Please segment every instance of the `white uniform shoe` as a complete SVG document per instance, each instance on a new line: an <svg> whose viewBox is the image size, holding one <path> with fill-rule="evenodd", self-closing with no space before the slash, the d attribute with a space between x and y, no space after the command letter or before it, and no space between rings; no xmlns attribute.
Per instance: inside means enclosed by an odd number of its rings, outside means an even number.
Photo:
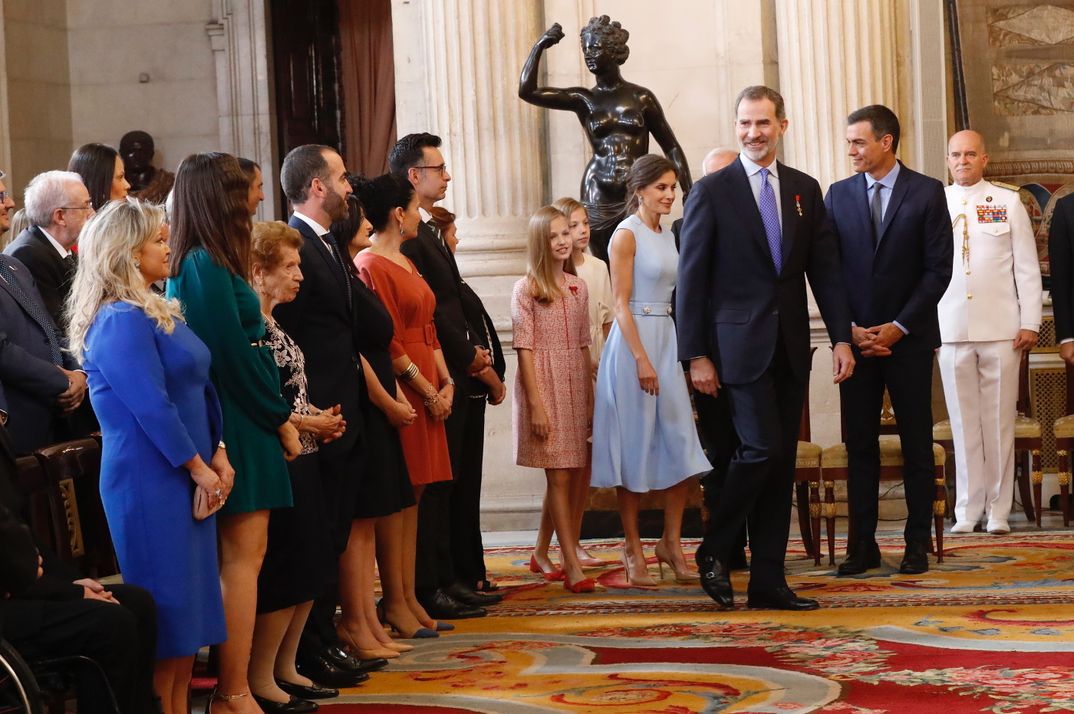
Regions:
<svg viewBox="0 0 1074 714"><path fill-rule="evenodd" d="M1005 520L989 520L987 526L987 533L995 535L1001 535L1010 533L1010 528L1008 522Z"/></svg>
<svg viewBox="0 0 1074 714"><path fill-rule="evenodd" d="M957 522L951 527L950 532L954 534L961 533L972 533L977 525L976 523L965 521Z"/></svg>

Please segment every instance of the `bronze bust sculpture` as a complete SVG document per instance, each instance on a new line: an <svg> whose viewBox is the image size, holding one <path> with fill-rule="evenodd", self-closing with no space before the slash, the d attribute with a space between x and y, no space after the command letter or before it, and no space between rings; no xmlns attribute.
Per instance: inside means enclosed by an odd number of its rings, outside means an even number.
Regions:
<svg viewBox="0 0 1074 714"><path fill-rule="evenodd" d="M129 195L158 204L164 203L174 183L174 174L165 170L154 167L152 162L155 152L154 140L146 131L135 130L125 134L120 141L119 150L125 166L126 177L131 186Z"/></svg>
<svg viewBox="0 0 1074 714"><path fill-rule="evenodd" d="M558 43L564 36L561 26L555 23L537 40L522 70L519 87L519 98L541 107L573 111L577 114L594 153L581 180L581 201L588 211L591 231L591 249L594 255L607 261L607 246L614 229L626 215L625 176L635 160L649 153L649 138L651 134L678 170L678 181L684 192L688 191L692 183L686 158L655 96L650 90L623 80L620 69L630 53L626 43L630 34L606 14L592 19L580 32L581 44L587 68L596 76L596 84L591 90L582 87L562 88L538 87L537 82L538 65L544 50Z"/></svg>

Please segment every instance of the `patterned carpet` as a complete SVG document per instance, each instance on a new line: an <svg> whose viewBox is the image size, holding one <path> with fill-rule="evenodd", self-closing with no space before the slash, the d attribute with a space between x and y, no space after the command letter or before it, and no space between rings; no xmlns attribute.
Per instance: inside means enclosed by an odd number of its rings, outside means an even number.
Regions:
<svg viewBox="0 0 1074 714"><path fill-rule="evenodd" d="M1074 533L1030 531L999 537L984 535L953 536L946 540L946 562L921 576L902 576L894 569L901 554L901 538L882 539L886 567L856 578L835 578L832 567L815 568L800 549L789 556L790 583L799 593L819 599L823 608L809 614L737 609L720 613L697 586L667 580L652 588L626 588L615 543L599 543L592 550L610 566L590 571L601 585L595 594L570 595L559 583L546 584L527 571L528 550L504 548L490 551L487 562L508 596L487 618L456 622L457 631L422 643L361 686L326 704L328 714L355 712L482 712L505 714L547 712L772 712L925 713L1074 711ZM745 601L746 574L735 573L736 600Z"/></svg>

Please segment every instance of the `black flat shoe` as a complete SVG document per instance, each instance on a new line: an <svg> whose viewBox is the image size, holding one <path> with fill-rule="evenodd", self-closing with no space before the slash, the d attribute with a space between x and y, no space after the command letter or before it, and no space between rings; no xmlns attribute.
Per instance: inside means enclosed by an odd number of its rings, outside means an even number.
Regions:
<svg viewBox="0 0 1074 714"><path fill-rule="evenodd" d="M928 554L929 550L928 545L922 542L911 542L906 545L903 558L900 565L899 572L905 574L921 574L927 572L929 568Z"/></svg>
<svg viewBox="0 0 1074 714"><path fill-rule="evenodd" d="M257 703L265 714L308 714L318 711L319 705L314 702L291 696L288 702L282 703L267 699L263 697L253 694L253 698Z"/></svg>
<svg viewBox="0 0 1074 714"><path fill-rule="evenodd" d="M851 546L846 559L838 566L837 573L840 576L863 574L867 570L880 567L882 561L879 548L874 540L859 541Z"/></svg>
<svg viewBox="0 0 1074 714"><path fill-rule="evenodd" d="M698 562L701 586L704 592L722 608L727 609L733 607L733 591L727 570L714 556L705 556Z"/></svg>
<svg viewBox="0 0 1074 714"><path fill-rule="evenodd" d="M496 604L502 601L503 596L499 594L479 593L466 587L457 582L444 589L446 593L463 604L475 607L485 607Z"/></svg>
<svg viewBox="0 0 1074 714"><path fill-rule="evenodd" d="M757 609L771 609L793 611L807 611L819 609L819 603L815 600L798 596L785 585L772 589L753 591L748 591L747 598L747 607Z"/></svg>
<svg viewBox="0 0 1074 714"><path fill-rule="evenodd" d="M338 689L320 686L315 683L310 686L293 683L278 679L276 679L276 684L285 692L298 698L307 700L326 699L338 697L339 693Z"/></svg>

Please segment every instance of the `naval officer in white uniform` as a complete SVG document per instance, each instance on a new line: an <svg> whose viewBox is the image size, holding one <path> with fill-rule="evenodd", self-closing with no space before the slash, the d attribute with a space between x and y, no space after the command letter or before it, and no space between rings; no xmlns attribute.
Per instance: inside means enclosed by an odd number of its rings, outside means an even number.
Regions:
<svg viewBox="0 0 1074 714"><path fill-rule="evenodd" d="M1016 190L983 180L988 158L983 137L975 131L959 131L949 141L947 163L955 183L945 189L953 226L954 248L952 279L937 307L942 343L937 356L952 430L957 472L954 534L972 532L981 519L987 519L986 531L995 534L1008 533L1014 474L1014 431L1021 354L1036 344L1041 319L1042 295L1040 268L1030 220Z"/></svg>

